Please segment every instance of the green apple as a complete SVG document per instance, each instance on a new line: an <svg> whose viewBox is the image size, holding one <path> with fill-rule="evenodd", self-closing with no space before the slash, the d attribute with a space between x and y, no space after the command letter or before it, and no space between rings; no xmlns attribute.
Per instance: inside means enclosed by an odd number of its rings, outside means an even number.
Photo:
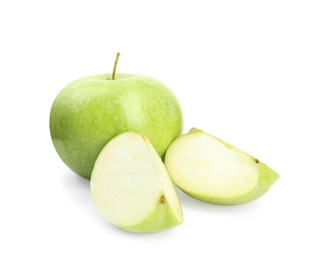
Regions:
<svg viewBox="0 0 332 260"><path fill-rule="evenodd" d="M50 127L51 137L55 148L60 157L67 166L80 175L89 179L96 159L103 147L113 138L119 134L128 131L134 131L147 136L160 156L163 157L170 143L182 133L182 114L180 106L174 94L164 84L157 80L149 77L118 73L117 75L105 74L86 77L72 82L59 92L53 103L50 114Z"/></svg>
<svg viewBox="0 0 332 260"><path fill-rule="evenodd" d="M91 178L90 185L92 197L99 211L114 225L122 229L134 232L155 232L181 224L183 220L182 208L173 184L163 162L146 136L133 132L125 132L112 139L103 149L99 155L94 166Z"/></svg>
<svg viewBox="0 0 332 260"><path fill-rule="evenodd" d="M266 193L280 176L261 161L225 142L200 130L194 128L188 133L177 138L168 148L165 158L165 163L169 173L174 183L182 190L189 195L197 199L207 202L217 204L243 204L254 200Z"/></svg>

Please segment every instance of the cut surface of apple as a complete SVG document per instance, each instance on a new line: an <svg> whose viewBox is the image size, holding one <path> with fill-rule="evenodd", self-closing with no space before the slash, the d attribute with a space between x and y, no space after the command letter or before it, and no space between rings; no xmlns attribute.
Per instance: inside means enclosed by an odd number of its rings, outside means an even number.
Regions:
<svg viewBox="0 0 332 260"><path fill-rule="evenodd" d="M97 159L92 173L90 185L92 196L95 203L100 212L113 224L122 229L134 232L152 232L159 231L183 223L183 217L181 205L174 186L166 169L161 159L146 136L133 132L127 132L117 136L108 143L101 152Z"/></svg>
<svg viewBox="0 0 332 260"><path fill-rule="evenodd" d="M217 204L243 204L254 200L265 194L268 190L279 177L279 175L259 160L244 152L221 140L200 130L193 128L190 132L177 138L168 148L165 159L165 163L169 173L174 183L182 190L189 195L197 199L207 202Z"/></svg>

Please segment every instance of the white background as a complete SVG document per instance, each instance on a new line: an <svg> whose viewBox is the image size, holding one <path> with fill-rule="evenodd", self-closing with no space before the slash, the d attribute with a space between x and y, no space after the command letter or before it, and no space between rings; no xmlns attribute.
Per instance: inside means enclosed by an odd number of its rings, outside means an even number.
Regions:
<svg viewBox="0 0 332 260"><path fill-rule="evenodd" d="M0 99L1 127L0 248L0 259L271 259L332 259L332 223L331 113L332 59L332 1L281 0L277 1L193 1L98 1L23 1L0 1ZM49 111L56 95L67 83L84 76L111 72L116 51L122 52L117 71L154 77L165 83L177 96L182 106L184 118L184 133L194 126L212 134L257 157L279 173L281 177L265 196L254 202L239 206L216 206L197 201L179 192L184 212L184 224L166 231L152 234L134 234L117 229L98 212L90 196L89 182L70 171L59 158L51 142L48 125Z"/></svg>

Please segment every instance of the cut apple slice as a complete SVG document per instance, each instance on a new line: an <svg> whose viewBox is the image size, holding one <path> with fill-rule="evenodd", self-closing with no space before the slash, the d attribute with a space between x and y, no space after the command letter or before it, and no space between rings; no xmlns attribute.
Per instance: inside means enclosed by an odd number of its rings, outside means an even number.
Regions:
<svg viewBox="0 0 332 260"><path fill-rule="evenodd" d="M267 191L279 177L279 175L257 159L221 140L200 130L193 128L190 132L177 138L168 148L165 158L165 163L169 173L174 183L182 190L189 195L195 198L206 202L218 204L243 204L255 200L267 192Z"/></svg>
<svg viewBox="0 0 332 260"><path fill-rule="evenodd" d="M134 232L152 232L162 230L182 223L183 219L182 210L175 188L165 167L159 156L147 138L143 135L132 132L126 132L115 137L106 145L97 158L92 174L90 187L93 199L100 212L112 223L116 226L122 229Z"/></svg>

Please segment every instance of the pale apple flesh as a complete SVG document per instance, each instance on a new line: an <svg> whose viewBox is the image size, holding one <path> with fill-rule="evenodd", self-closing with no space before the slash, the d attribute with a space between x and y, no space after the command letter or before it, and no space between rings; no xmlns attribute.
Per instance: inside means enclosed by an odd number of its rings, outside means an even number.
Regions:
<svg viewBox="0 0 332 260"><path fill-rule="evenodd" d="M167 151L165 158L165 163L169 173L174 183L182 190L189 195L195 198L209 203L230 205L233 204L243 204L257 199L267 192L269 189L279 177L279 175L259 160L244 152L221 140L198 129L193 129L188 133L176 139L170 146Z"/></svg>
<svg viewBox="0 0 332 260"><path fill-rule="evenodd" d="M112 223L116 226L122 229L134 232L153 232L165 229L181 224L183 220L182 209L174 186L161 159L146 136L133 132L127 132L117 136L108 143L101 152L97 159L92 173L90 185L93 199L100 212Z"/></svg>

